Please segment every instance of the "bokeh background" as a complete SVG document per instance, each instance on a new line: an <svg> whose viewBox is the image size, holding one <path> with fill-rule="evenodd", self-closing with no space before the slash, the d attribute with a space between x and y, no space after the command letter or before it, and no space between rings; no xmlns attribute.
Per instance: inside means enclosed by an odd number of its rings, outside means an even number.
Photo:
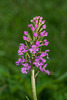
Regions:
<svg viewBox="0 0 67 100"><path fill-rule="evenodd" d="M47 38L49 42L50 42L48 47L46 48L50 49L49 55L50 59L48 63L47 69L49 69L52 74L49 76L44 73L40 73L36 81L37 92L38 100L67 100L67 0L0 0L0 100L27 100L26 97L26 96L31 100L32 100L32 94L31 89L30 76L29 74L25 75L21 73L20 68L19 66L16 66L15 62L17 61L19 57L17 51L18 53L18 48L20 43L24 42L22 38L24 29L25 30L28 30L28 24L30 24L30 20L34 17L37 16L42 16L46 21L47 28L46 31L48 31L49 34Z"/></svg>

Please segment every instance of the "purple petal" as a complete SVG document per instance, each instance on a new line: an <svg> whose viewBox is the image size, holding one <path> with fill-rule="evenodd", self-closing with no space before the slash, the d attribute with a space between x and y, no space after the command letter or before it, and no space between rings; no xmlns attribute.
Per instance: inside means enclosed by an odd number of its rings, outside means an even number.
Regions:
<svg viewBox="0 0 67 100"><path fill-rule="evenodd" d="M43 20L42 23L43 25L45 22L45 20Z"/></svg>
<svg viewBox="0 0 67 100"><path fill-rule="evenodd" d="M46 60L46 59L41 58L41 59L45 64Z"/></svg>
<svg viewBox="0 0 67 100"><path fill-rule="evenodd" d="M23 36L23 40L27 40L28 38L25 36Z"/></svg>
<svg viewBox="0 0 67 100"><path fill-rule="evenodd" d="M50 74L49 70L44 70L49 76Z"/></svg>
<svg viewBox="0 0 67 100"><path fill-rule="evenodd" d="M36 37L37 37L37 33L33 33L33 36Z"/></svg>
<svg viewBox="0 0 67 100"><path fill-rule="evenodd" d="M43 67L43 70L46 68L47 64L46 63Z"/></svg>
<svg viewBox="0 0 67 100"><path fill-rule="evenodd" d="M37 19L39 19L39 16L36 16Z"/></svg>
<svg viewBox="0 0 67 100"><path fill-rule="evenodd" d="M24 35L27 35L27 31L24 31Z"/></svg>
<svg viewBox="0 0 67 100"><path fill-rule="evenodd" d="M38 25L36 23L35 28L38 28Z"/></svg>
<svg viewBox="0 0 67 100"><path fill-rule="evenodd" d="M40 17L40 19L43 19L43 17Z"/></svg>
<svg viewBox="0 0 67 100"><path fill-rule="evenodd" d="M32 25L33 24L29 24L28 27L30 28Z"/></svg>
<svg viewBox="0 0 67 100"><path fill-rule="evenodd" d="M36 29L33 27L30 29L33 31Z"/></svg>
<svg viewBox="0 0 67 100"><path fill-rule="evenodd" d="M49 52L51 50L47 49L49 50L45 50L45 52Z"/></svg>
<svg viewBox="0 0 67 100"><path fill-rule="evenodd" d="M40 71L44 72L43 71L43 69L41 65L40 67Z"/></svg>
<svg viewBox="0 0 67 100"><path fill-rule="evenodd" d="M39 19L39 22L42 22L42 19Z"/></svg>
<svg viewBox="0 0 67 100"><path fill-rule="evenodd" d="M48 36L48 32L47 33L46 31L45 36Z"/></svg>
<svg viewBox="0 0 67 100"><path fill-rule="evenodd" d="M36 41L36 45L39 46L40 46L40 42L38 41Z"/></svg>
<svg viewBox="0 0 67 100"><path fill-rule="evenodd" d="M38 22L38 20L35 20L36 25Z"/></svg>
<svg viewBox="0 0 67 100"><path fill-rule="evenodd" d="M50 42L45 41L44 45L47 46L49 43Z"/></svg>
<svg viewBox="0 0 67 100"><path fill-rule="evenodd" d="M26 68L24 66L22 69L21 67L21 72L27 74Z"/></svg>
<svg viewBox="0 0 67 100"><path fill-rule="evenodd" d="M43 29L46 29L46 25L43 25Z"/></svg>

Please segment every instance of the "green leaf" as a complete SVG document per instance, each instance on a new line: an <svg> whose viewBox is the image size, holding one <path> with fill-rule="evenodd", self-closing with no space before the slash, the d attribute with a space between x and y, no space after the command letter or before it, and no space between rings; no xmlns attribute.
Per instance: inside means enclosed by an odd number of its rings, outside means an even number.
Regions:
<svg viewBox="0 0 67 100"><path fill-rule="evenodd" d="M66 78L67 78L67 72L65 73L56 80L59 80L60 81Z"/></svg>
<svg viewBox="0 0 67 100"><path fill-rule="evenodd" d="M25 96L27 100L31 100L26 96Z"/></svg>

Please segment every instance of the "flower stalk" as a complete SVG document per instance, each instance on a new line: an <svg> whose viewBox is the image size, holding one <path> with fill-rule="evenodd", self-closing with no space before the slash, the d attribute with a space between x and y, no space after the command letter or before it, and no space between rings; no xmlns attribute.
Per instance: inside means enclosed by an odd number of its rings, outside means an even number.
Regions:
<svg viewBox="0 0 67 100"><path fill-rule="evenodd" d="M34 68L32 68L31 71L31 82L32 88L33 100L37 100L36 90L35 81L34 72Z"/></svg>

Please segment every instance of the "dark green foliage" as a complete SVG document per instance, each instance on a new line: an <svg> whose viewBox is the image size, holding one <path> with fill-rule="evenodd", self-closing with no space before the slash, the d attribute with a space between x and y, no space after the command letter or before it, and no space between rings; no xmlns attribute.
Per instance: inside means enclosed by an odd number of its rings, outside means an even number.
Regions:
<svg viewBox="0 0 67 100"><path fill-rule="evenodd" d="M30 24L30 20L34 17L40 15L38 16L43 16L43 17L46 21L47 26L47 30L49 34L48 37L48 41L50 42L48 47L50 50L50 54L49 52L50 59L48 63L47 70L48 68L51 72L51 75L49 76L44 73L39 72L41 73L39 75L36 79L36 83L37 89L38 100L67 100L67 59L67 0L26 0L0 0L0 100L26 100L26 96L27 97L31 100L32 96L31 90L30 75L31 74L26 75L22 74L20 70L21 66L16 66L15 62L19 59L18 54L17 54L19 43L24 42L22 38L24 29L25 30L29 30L27 26ZM43 50L46 48L42 48Z"/></svg>

